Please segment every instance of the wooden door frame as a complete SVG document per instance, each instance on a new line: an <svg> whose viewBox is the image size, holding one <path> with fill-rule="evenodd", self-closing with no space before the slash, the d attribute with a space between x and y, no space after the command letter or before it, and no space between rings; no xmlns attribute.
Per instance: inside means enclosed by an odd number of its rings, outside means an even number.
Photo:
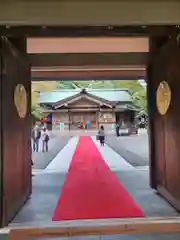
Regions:
<svg viewBox="0 0 180 240"><path fill-rule="evenodd" d="M3 222L3 194L4 190L3 185L3 152L3 140L2 132L3 128L2 109L2 90L3 72L4 63L3 65L2 47L3 47L1 35L0 37L0 70L0 194L0 226L2 226Z"/></svg>
<svg viewBox="0 0 180 240"><path fill-rule="evenodd" d="M26 58L24 58L25 52L22 51L25 47L24 38L20 39L11 39L15 41L14 42L7 38L1 35L0 45L1 43L0 62L0 111L0 155L1 159L0 166L0 194L0 215L1 213L0 226L2 227L7 225L10 220L12 219L19 209L27 201L30 194L32 190L31 187L31 164L30 160L31 156L28 155L29 151L26 152L27 158L21 155L22 154L18 155L17 159L22 157L23 160L27 160L25 164L27 167L26 175L23 176L28 176L26 179L26 185L22 185L23 190L13 202L13 199L6 196L9 194L5 194L6 187L5 174L6 176L5 169L9 169L5 163L9 161L6 160L12 159L7 155L7 149L8 143L7 135L5 135L7 128L6 119L10 119L8 115L1 115L7 110L5 105L10 103L12 110L13 114L15 113L14 99L13 94L15 87L19 84L24 85L27 95L27 110L22 127L29 126L29 129L25 128L28 132L22 130L20 140L24 138L26 140L28 136L30 137L31 126L30 115L30 102L31 98L30 89L30 69L28 61L26 65ZM9 67L7 59L11 59L11 63L17 62L16 69L19 63L26 69L21 68L23 73L22 78L17 77L17 75L14 76L14 82L10 80L12 80L12 74L5 73L5 69L4 65L6 62ZM20 117L13 115L13 116L19 125L21 122ZM28 142L26 142L25 145L21 144L26 148L22 149L28 149ZM4 91L8 89L7 94L10 94L10 100L9 96L5 95ZM7 203L11 199L12 203L8 205L12 207L8 208ZM10 85L6 85L5 80L9 80ZM9 102L5 102L8 98ZM24 169L22 166L20 170ZM17 61L16 56L18 59ZM24 161L21 162L24 163ZM15 185L18 186L18 184Z"/></svg>

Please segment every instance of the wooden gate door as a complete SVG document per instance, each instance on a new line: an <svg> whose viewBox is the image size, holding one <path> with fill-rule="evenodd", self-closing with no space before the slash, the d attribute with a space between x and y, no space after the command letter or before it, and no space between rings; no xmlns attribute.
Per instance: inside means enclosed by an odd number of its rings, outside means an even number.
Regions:
<svg viewBox="0 0 180 240"><path fill-rule="evenodd" d="M153 118L154 124L153 135L150 136L153 138L155 148L154 161L155 165L154 172L155 170L156 189L177 208L180 210L180 43L177 38L172 38L167 41L159 50L152 63L151 76L151 90L154 95L156 99L156 105L154 109ZM168 105L168 95L170 98L170 103L166 113L165 105ZM169 86L170 91L167 90Z"/></svg>
<svg viewBox="0 0 180 240"><path fill-rule="evenodd" d="M30 68L25 56L18 51L5 37L1 37L1 73L0 92L1 120L0 125L1 129L1 209L0 207L2 217L1 224L3 226L8 224L26 201L31 192L31 139L30 135L31 129L30 101L31 93Z"/></svg>

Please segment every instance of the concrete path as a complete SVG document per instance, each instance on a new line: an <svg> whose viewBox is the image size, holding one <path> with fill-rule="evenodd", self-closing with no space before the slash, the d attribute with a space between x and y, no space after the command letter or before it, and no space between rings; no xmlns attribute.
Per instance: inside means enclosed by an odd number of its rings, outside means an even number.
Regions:
<svg viewBox="0 0 180 240"><path fill-rule="evenodd" d="M70 163L73 157L74 152L76 148L78 141L78 137L73 137L75 138L71 138L67 145L61 150L49 165L45 168L44 172L46 173L55 172L63 172L67 173L69 168Z"/></svg>

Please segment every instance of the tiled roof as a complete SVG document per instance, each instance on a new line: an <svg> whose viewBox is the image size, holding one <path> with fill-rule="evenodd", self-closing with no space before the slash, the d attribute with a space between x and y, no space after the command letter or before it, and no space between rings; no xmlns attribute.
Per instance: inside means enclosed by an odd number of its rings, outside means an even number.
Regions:
<svg viewBox="0 0 180 240"><path fill-rule="evenodd" d="M87 92L97 97L99 97L109 101L116 102L132 102L132 98L128 90L129 89L86 89ZM67 89L68 90L62 89L60 90L56 90L56 91L40 93L38 101L38 103L55 103L59 101L63 100L69 97L72 97L82 91L82 89L77 89L73 90Z"/></svg>

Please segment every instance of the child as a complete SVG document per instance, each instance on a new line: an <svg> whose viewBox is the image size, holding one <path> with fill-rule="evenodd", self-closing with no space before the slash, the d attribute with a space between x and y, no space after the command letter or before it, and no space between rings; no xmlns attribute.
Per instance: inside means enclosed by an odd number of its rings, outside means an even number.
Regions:
<svg viewBox="0 0 180 240"><path fill-rule="evenodd" d="M98 136L99 134L99 138L101 146L104 146L105 141L105 137L104 128L105 127L101 126L99 132Z"/></svg>

